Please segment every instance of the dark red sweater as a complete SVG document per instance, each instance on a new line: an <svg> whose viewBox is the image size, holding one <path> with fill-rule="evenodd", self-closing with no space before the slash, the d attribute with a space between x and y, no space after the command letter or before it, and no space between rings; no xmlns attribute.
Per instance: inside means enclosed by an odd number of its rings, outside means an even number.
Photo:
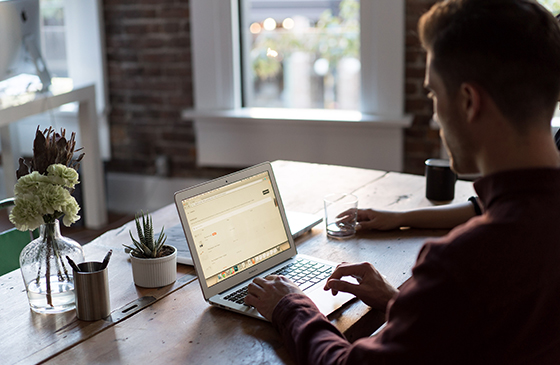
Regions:
<svg viewBox="0 0 560 365"><path fill-rule="evenodd" d="M475 188L485 208L485 213L456 228L443 238L427 241L420 253L411 278L388 305L387 326L375 337L360 339L351 345L317 310L307 297L296 294L288 295L280 301L273 314L273 322L283 337L293 356L302 364L525 364L560 364L560 241L556 229L560 224L560 169L533 169L520 171L507 171L482 178L475 183Z"/></svg>

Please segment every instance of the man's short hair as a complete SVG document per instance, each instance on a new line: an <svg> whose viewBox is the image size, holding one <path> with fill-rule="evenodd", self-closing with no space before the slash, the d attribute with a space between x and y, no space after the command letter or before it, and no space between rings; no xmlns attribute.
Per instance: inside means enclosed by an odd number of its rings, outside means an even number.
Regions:
<svg viewBox="0 0 560 365"><path fill-rule="evenodd" d="M556 103L560 95L560 28L559 23L552 14L535 1L529 0L444 0L436 4L421 17L419 24L419 35L423 46L432 56L432 65L442 78L448 94L453 95L462 83L467 82L473 83L483 88L490 96L504 115L519 127L523 128L532 117L546 113L552 117Z"/></svg>

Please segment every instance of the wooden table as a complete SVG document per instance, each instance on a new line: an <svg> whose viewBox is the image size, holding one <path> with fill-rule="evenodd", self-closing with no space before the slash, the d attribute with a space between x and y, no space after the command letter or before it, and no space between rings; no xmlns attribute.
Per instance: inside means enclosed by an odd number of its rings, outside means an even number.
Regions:
<svg viewBox="0 0 560 365"><path fill-rule="evenodd" d="M83 322L76 319L74 311L59 315L37 315L29 310L20 273L16 271L0 277L0 352L3 364L44 362L54 364L119 363L181 363L214 364L224 362L240 364L245 363L293 363L278 334L269 323L212 307L205 302L191 267L178 265L178 280L175 284L159 289L143 289L133 286L130 264L120 244L128 242L128 230L133 228L131 222L119 229L108 232L84 247L88 260L101 260L110 247L115 251L109 267L111 305L114 310L108 319L94 322ZM359 206L390 210L399 210L432 205L425 197L425 177L406 174L344 167L281 161L275 161L273 165L285 207L290 210L319 214L322 210L322 196L333 191L351 192L359 196ZM296 242L299 252L335 261L370 261L396 286L402 285L409 277L419 249L426 238L444 235L445 230L420 230L412 229L366 233L347 240L327 239L323 226L318 226L309 234L299 238ZM370 335L383 322L383 315L355 300L328 318L352 341L357 338ZM163 225L168 227L179 223L175 207L168 206L154 213L154 223L156 231ZM474 194L471 182L457 181L455 202L463 202Z"/></svg>

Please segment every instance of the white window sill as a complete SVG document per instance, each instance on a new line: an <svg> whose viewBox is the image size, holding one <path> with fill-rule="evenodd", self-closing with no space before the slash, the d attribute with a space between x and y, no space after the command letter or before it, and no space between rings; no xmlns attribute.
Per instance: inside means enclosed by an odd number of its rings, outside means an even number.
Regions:
<svg viewBox="0 0 560 365"><path fill-rule="evenodd" d="M404 116L381 116L362 113L358 111L317 109L299 109L277 108L239 108L241 109L221 110L196 110L188 109L183 111L182 118L186 120L191 119L213 119L217 118L225 120L250 121L261 122L271 121L282 122L293 122L336 123L371 124L379 127L400 128L405 128L410 126L412 121L412 116L408 115Z"/></svg>
<svg viewBox="0 0 560 365"><path fill-rule="evenodd" d="M403 130L412 124L412 116L386 117L351 111L312 109L254 108L227 110L185 110L182 114L183 120L194 120L197 145L197 157L199 166L242 167L268 160L281 159L342 165L396 171L402 171L404 156Z"/></svg>

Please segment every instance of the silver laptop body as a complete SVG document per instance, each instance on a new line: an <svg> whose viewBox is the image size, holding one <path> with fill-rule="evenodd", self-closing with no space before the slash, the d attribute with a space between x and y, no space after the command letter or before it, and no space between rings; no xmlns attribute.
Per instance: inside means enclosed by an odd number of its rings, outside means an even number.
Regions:
<svg viewBox="0 0 560 365"><path fill-rule="evenodd" d="M298 254L289 227L270 163L266 162L175 193L175 202L204 297L210 304L258 318L263 318L254 308L225 299L230 294L247 285L257 276L265 276L288 264L303 259L335 267L335 263ZM345 293L339 293L336 297L323 289L327 276L304 292L314 301L323 314L328 315L355 296Z"/></svg>

